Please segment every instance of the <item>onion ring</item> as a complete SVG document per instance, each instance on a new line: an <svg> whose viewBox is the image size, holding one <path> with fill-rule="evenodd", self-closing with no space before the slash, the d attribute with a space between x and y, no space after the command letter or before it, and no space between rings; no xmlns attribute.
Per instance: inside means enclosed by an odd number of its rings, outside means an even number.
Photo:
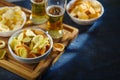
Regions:
<svg viewBox="0 0 120 80"><path fill-rule="evenodd" d="M65 46L61 43L54 43L53 46L53 51L60 51L60 52L64 50Z"/></svg>
<svg viewBox="0 0 120 80"><path fill-rule="evenodd" d="M5 45L5 41L1 40L0 41L0 48L4 48L6 44Z"/></svg>

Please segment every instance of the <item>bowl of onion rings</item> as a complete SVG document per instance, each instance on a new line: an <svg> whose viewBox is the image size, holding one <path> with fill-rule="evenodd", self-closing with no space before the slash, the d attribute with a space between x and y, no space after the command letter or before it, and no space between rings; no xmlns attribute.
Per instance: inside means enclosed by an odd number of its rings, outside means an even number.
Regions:
<svg viewBox="0 0 120 80"><path fill-rule="evenodd" d="M37 63L41 60L47 57L50 53L53 46L53 41L50 35L46 32L38 28L26 28L28 29L23 29L16 32L9 38L8 43L8 48L12 56L17 60L21 62L30 64L33 63Z"/></svg>

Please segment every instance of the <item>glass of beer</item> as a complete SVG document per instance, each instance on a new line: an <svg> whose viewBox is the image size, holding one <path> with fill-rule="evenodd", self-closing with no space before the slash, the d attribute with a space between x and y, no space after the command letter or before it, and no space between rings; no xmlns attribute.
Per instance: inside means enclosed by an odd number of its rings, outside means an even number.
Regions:
<svg viewBox="0 0 120 80"><path fill-rule="evenodd" d="M67 1L68 0L46 0L46 12L48 16L47 28L48 32L52 37L54 39L58 39L62 37L63 35L63 25L62 25L64 13L65 13L65 8Z"/></svg>
<svg viewBox="0 0 120 80"><path fill-rule="evenodd" d="M47 21L47 17L45 9L45 0L31 0L31 7L32 13L30 17L31 21L35 24L41 24L46 22Z"/></svg>

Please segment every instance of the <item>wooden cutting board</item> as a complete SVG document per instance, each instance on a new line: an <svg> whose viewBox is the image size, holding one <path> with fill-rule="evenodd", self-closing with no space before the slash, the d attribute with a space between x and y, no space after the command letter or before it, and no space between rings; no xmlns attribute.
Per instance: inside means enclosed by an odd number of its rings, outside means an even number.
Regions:
<svg viewBox="0 0 120 80"><path fill-rule="evenodd" d="M64 51L60 52L56 52L58 53L52 51L49 56L45 59L41 60L39 63L33 64L26 64L16 61L10 54L10 53L8 49L6 44L6 47L3 49L7 51L7 53L4 59L2 60L0 60L0 66L20 76L26 79L31 80L35 80L38 76L42 76L45 71L53 64L58 60L61 55L62 53L63 55ZM63 23L64 29L64 34L63 38L56 41L56 40L53 42L58 42L64 44L66 48L69 44L70 42L71 44L71 41L75 39L79 31L77 28L64 24ZM41 28L42 29L46 29L46 24L38 25L33 24L29 19L31 12L31 11L25 8L22 8L22 10L26 13L27 17L27 21L24 27L24 28L29 27L33 27L37 26ZM2 0L0 0L0 4L1 8L3 6L16 6L16 5L6 2ZM0 39L5 41L7 44L7 42L9 38L10 37L0 37Z"/></svg>

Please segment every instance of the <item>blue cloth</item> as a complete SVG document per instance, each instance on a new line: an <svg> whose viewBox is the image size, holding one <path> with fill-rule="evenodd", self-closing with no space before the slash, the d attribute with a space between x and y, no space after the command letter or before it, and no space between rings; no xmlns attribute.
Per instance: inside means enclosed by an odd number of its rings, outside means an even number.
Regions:
<svg viewBox="0 0 120 80"><path fill-rule="evenodd" d="M47 72L42 78L42 80L120 80L120 65L119 67L120 59L120 48L119 50L120 44L120 19L120 9L120 1L118 0L99 0L103 5L105 9L104 15L97 21L96 20L95 24L88 26L81 26L77 25L71 21L69 17L65 16L65 20L64 18L65 23L72 25L80 29L80 33L78 36L70 45L66 50L66 51L60 58Z"/></svg>
<svg viewBox="0 0 120 80"><path fill-rule="evenodd" d="M119 50L120 46L120 19L120 0L99 0L103 5L105 9L104 15L92 25L86 26L82 26L78 25L72 21L68 15L66 13L64 19L64 23L68 24L75 27L79 29L80 32L79 33L78 37L69 45L64 53L55 64L50 67L42 77L43 78L38 77L37 80L120 80L120 48ZM2 68L0 68L0 79L3 80L24 80L24 79ZM24 1L26 2L16 3L14 3L20 5L29 9L30 9L30 7L29 0Z"/></svg>

